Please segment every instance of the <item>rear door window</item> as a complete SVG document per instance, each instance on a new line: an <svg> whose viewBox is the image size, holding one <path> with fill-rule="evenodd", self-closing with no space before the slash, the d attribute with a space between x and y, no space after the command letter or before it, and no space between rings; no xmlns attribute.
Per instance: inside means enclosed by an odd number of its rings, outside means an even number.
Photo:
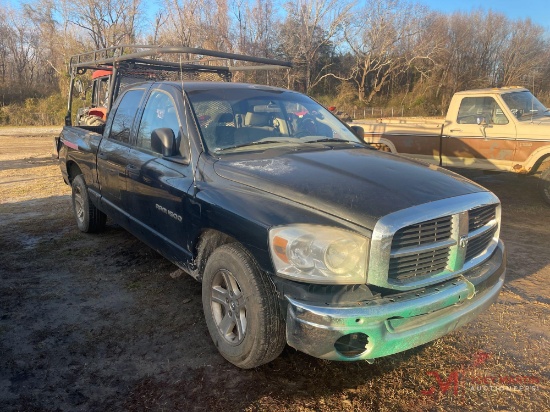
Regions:
<svg viewBox="0 0 550 412"><path fill-rule="evenodd" d="M138 113L139 106L145 91L144 89L134 89L125 93L116 111L110 131L109 138L124 143L129 143L131 130L137 111Z"/></svg>

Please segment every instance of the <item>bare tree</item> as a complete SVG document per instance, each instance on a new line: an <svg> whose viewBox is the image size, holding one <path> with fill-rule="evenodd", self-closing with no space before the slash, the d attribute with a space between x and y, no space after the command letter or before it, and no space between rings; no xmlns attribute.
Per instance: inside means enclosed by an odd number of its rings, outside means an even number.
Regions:
<svg viewBox="0 0 550 412"><path fill-rule="evenodd" d="M235 33L234 37L238 39L238 52L245 53L265 57L273 57L278 41L278 18L273 0L256 0L253 2L247 2L243 0L233 0L231 8L235 23Z"/></svg>
<svg viewBox="0 0 550 412"><path fill-rule="evenodd" d="M290 71L235 74L236 80L282 85L312 94L333 97L338 89L347 100L357 97L365 104L378 100L382 103L398 96L402 103L419 104L433 112L446 106L453 93L462 89L519 84L537 88L537 93L550 97L547 79L550 74L550 40L544 28L528 20L511 20L500 13L478 10L450 15L431 11L412 0L365 0L356 8L351 0L163 0L164 6L145 27L141 0L24 0L20 7L3 6L0 10L0 92L2 104L67 91L67 63L71 55L90 49L137 42L140 37L150 44L190 46L291 60L295 67Z"/></svg>
<svg viewBox="0 0 550 412"><path fill-rule="evenodd" d="M161 33L169 17L169 14L162 10L158 10L155 14L152 21L152 31L147 34L146 39L146 43L153 45L159 45L161 42Z"/></svg>
<svg viewBox="0 0 550 412"><path fill-rule="evenodd" d="M487 12L478 10L467 13L454 13L450 16L434 12L422 41L428 44L439 43L430 60L424 61L422 65L416 67L424 76L422 80L426 89L432 89L434 98L439 102L442 108L446 107L451 97L456 91L474 88L491 87L516 84L521 84L528 78L533 80L533 76L542 76L542 72L534 69L548 65L548 41L544 39L544 30L528 21L511 21L501 13Z"/></svg>
<svg viewBox="0 0 550 412"><path fill-rule="evenodd" d="M415 54L417 45L425 26L422 24L426 18L427 12L425 8L412 3L395 0L368 0L363 8L357 12L357 18L346 28L346 38L355 60L355 64L349 77L356 85L359 99L368 103L387 83L392 77L409 69L412 63L421 56Z"/></svg>
<svg viewBox="0 0 550 412"><path fill-rule="evenodd" d="M138 33L139 20L141 15L141 0L67 0L69 6L70 14L69 18L70 22L81 28L89 36L95 48L105 48L122 44L134 42Z"/></svg>
<svg viewBox="0 0 550 412"><path fill-rule="evenodd" d="M535 25L529 20L512 22L508 25L510 32L501 48L498 71L499 81L504 85L522 84L525 80L530 78L534 80L542 74L544 69L548 67L550 63L548 57L549 46L548 41L544 39L544 28Z"/></svg>
<svg viewBox="0 0 550 412"><path fill-rule="evenodd" d="M240 53L269 58L277 57L277 49L279 42L279 27L278 22L280 17L277 12L277 9L273 0L256 0L249 2L242 0L233 0L230 9L233 17L231 38L235 39L236 51ZM282 85L286 84L285 72L236 72L234 75L234 80L255 83L261 83Z"/></svg>
<svg viewBox="0 0 550 412"><path fill-rule="evenodd" d="M3 13L3 19L2 29L3 35L0 50L2 50L3 60L3 73L4 85L10 84L10 94L17 94L22 98L27 97L28 91L32 90L39 65L38 64L37 53L39 36L32 26L27 25L21 12L11 9L6 9Z"/></svg>
<svg viewBox="0 0 550 412"><path fill-rule="evenodd" d="M295 70L300 77L291 79L292 86L297 87L302 81L304 91L308 93L320 82L331 65L330 59L323 61L322 57L329 56L338 40L338 35L348 18L353 3L340 0L299 0L295 2L286 2L285 7L287 15L280 32L280 47L284 55L289 57L295 65Z"/></svg>
<svg viewBox="0 0 550 412"><path fill-rule="evenodd" d="M233 47L230 37L230 26L228 5L226 0L165 0L166 8L171 11L168 15L167 22L160 31L159 37L164 44L176 44L187 47L201 47L224 51L231 51Z"/></svg>

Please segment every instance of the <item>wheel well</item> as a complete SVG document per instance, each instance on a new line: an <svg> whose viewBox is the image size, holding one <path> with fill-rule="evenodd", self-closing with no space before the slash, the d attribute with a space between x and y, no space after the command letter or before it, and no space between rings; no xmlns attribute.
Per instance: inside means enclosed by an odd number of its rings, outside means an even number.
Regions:
<svg viewBox="0 0 550 412"><path fill-rule="evenodd" d="M545 170L550 169L550 154L546 154L537 160L531 169L528 174L531 175L544 172Z"/></svg>
<svg viewBox="0 0 550 412"><path fill-rule="evenodd" d="M391 148L387 145L383 143L371 143L371 146L375 147L378 150L383 152L392 153L392 152Z"/></svg>
<svg viewBox="0 0 550 412"><path fill-rule="evenodd" d="M546 154L539 159L537 161L535 164L532 169L532 173L536 173L543 172L548 169L550 168L550 154Z"/></svg>
<svg viewBox="0 0 550 412"><path fill-rule="evenodd" d="M202 280L203 272L209 257L215 249L225 244L234 243L238 243L234 238L222 232L212 229L206 229L201 232L195 245L194 256L194 264L195 268L193 276L200 281Z"/></svg>
<svg viewBox="0 0 550 412"><path fill-rule="evenodd" d="M81 170L77 164L73 162L68 162L67 165L67 171L68 175L69 183L72 183L73 179L80 174L82 174Z"/></svg>

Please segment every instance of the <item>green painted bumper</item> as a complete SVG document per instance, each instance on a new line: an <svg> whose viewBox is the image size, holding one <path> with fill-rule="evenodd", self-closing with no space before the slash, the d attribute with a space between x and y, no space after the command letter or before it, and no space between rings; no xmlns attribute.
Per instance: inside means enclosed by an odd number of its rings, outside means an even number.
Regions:
<svg viewBox="0 0 550 412"><path fill-rule="evenodd" d="M443 283L382 299L358 302L357 306L319 306L297 301L288 296L287 323L287 341L290 346L316 357L333 360L352 361L372 359L397 353L420 345L438 338L469 322L496 301L504 282L506 263L506 256L503 244L499 242L498 246L490 259L463 275ZM368 335L368 342L365 347L365 351L355 356L345 356L336 350L334 344L343 335L362 333Z"/></svg>

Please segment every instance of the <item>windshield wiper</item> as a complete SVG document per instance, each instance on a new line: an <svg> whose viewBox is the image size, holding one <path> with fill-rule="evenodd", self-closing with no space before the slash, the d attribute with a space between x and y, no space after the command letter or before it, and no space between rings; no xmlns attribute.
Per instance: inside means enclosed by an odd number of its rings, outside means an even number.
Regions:
<svg viewBox="0 0 550 412"><path fill-rule="evenodd" d="M322 139L308 140L304 142L306 143L310 143L329 142L336 142L353 143L355 144L360 142L356 142L344 139L334 138L320 138Z"/></svg>
<svg viewBox="0 0 550 412"><path fill-rule="evenodd" d="M221 148L215 149L215 152L220 152L233 149L245 147L250 146L268 144L292 143L294 143L293 141L278 139L274 139L272 140L263 140L246 143L232 146L224 148Z"/></svg>

